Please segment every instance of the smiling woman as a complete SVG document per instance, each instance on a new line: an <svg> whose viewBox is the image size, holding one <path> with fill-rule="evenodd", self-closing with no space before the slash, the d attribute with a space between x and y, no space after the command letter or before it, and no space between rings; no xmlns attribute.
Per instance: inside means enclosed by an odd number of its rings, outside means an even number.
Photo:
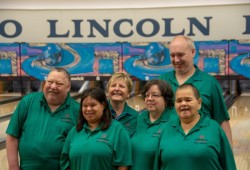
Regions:
<svg viewBox="0 0 250 170"><path fill-rule="evenodd" d="M136 125L136 120L138 116L138 112L132 108L127 104L127 99L129 99L132 92L133 84L133 83L130 77L126 74L122 72L118 72L113 74L111 78L109 80L107 86L107 91L109 100L109 104L110 108L113 118L120 122L126 128L131 138L134 133Z"/></svg>
<svg viewBox="0 0 250 170"><path fill-rule="evenodd" d="M196 87L190 84L183 84L176 89L175 98L175 107L179 118L168 123L162 132L159 141L159 145L155 159L154 170L188 170L186 169L199 170L201 169L206 170L217 169L236 170L236 167L233 153L229 142L224 132L217 122L203 115L199 110L201 107L201 100L199 92Z"/></svg>
<svg viewBox="0 0 250 170"><path fill-rule="evenodd" d="M130 140L128 134L119 122L112 120L112 118L105 92L98 88L89 88L84 90L81 96L79 117L77 126L71 130L65 142L62 153L61 160L61 170L78 170L82 169L89 170L95 169L108 170L114 169L121 170L127 170L128 166L132 165L132 153Z"/></svg>

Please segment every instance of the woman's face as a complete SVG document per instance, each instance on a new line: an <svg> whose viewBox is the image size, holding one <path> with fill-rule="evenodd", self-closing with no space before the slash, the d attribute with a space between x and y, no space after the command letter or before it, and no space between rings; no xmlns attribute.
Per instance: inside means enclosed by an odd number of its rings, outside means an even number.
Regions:
<svg viewBox="0 0 250 170"><path fill-rule="evenodd" d="M194 120L197 115L199 110L201 107L201 99L198 99L195 97L193 89L190 87L188 87L184 89L178 89L176 92L175 107L179 117L182 121L190 121Z"/></svg>
<svg viewBox="0 0 250 170"><path fill-rule="evenodd" d="M160 90L157 85L152 85L149 89L145 94L145 103L148 111L151 112L157 113L160 114L162 113L166 106L166 103L163 96L162 97L162 92L161 94Z"/></svg>
<svg viewBox="0 0 250 170"><path fill-rule="evenodd" d="M108 88L108 96L111 101L118 102L122 102L126 101L129 97L129 92L128 87L126 83L123 79L121 79L117 78L119 79L114 79L113 83L112 81L109 87Z"/></svg>
<svg viewBox="0 0 250 170"><path fill-rule="evenodd" d="M98 126L100 124L101 118L103 114L103 112L105 108L104 104L101 103L95 99L90 96L87 96L82 102L82 113L84 117L87 121L89 125L93 125Z"/></svg>

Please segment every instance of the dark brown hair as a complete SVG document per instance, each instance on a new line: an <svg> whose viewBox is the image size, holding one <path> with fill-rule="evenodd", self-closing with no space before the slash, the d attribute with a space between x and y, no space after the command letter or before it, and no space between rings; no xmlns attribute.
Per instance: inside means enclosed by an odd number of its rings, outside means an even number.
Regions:
<svg viewBox="0 0 250 170"><path fill-rule="evenodd" d="M174 95L171 87L168 83L162 80L156 79L151 79L153 80L149 80L145 85L141 93L144 98L145 98L146 91L147 92L150 88L151 86L156 85L157 85L164 99L167 104L167 107L171 109L175 106L174 105L173 99Z"/></svg>
<svg viewBox="0 0 250 170"><path fill-rule="evenodd" d="M109 127L111 123L112 119L112 115L110 110L109 107L107 99L105 92L101 89L96 87L92 88L89 88L83 91L83 92L81 95L80 107L78 123L77 122L76 128L78 132L82 129L84 124L88 122L87 121L84 117L82 111L82 104L84 99L90 96L91 97L98 101L99 103L104 104L105 109L104 107L102 118L101 116L101 121L103 124L101 128L103 130Z"/></svg>
<svg viewBox="0 0 250 170"><path fill-rule="evenodd" d="M176 92L179 90L190 88L193 92L194 95L196 99L199 99L200 98L200 94L198 90L194 85L186 83L187 84L183 84L181 85L177 88Z"/></svg>

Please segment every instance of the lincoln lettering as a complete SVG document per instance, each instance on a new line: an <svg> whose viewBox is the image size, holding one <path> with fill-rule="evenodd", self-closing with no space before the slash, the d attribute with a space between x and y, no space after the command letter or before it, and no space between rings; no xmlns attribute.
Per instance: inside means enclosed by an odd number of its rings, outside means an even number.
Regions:
<svg viewBox="0 0 250 170"><path fill-rule="evenodd" d="M136 23L131 19L121 19L113 23L113 26L111 19L104 19L101 23L94 20L87 20L84 22L84 20L71 20L74 28L74 32L70 32L70 30L64 30L64 32L57 26L58 20L47 20L50 26L50 34L47 36L50 38L60 38L75 37L79 38L85 36L89 38L94 38L100 35L105 38L109 37L110 31L112 31L116 36L124 38L132 37L135 33L142 37L153 37L159 34L163 37L168 37L178 35L182 35L195 36L194 28L197 28L198 31L205 36L208 36L210 33L210 22L213 17L204 17L205 24L202 24L198 19L189 17L191 18L187 18L189 24L188 26L189 30L182 29L173 31L171 26L175 22L179 22L174 20L174 18L163 18L160 25L160 21L150 18L146 18L141 20ZM88 24L89 32L86 33L81 27L83 24L87 24ZM145 25L151 25L152 31L147 33L145 30ZM163 28L160 28L161 23L163 24ZM122 32L122 30L126 30L126 32ZM127 29L122 29L123 26Z"/></svg>
<svg viewBox="0 0 250 170"><path fill-rule="evenodd" d="M207 16L200 19L200 20L194 17L190 17L186 18L185 25L179 23L181 22L174 18L163 18L159 20L154 19L150 18L145 18L135 22L132 18L125 18L117 20L105 19L101 20L87 19L86 20L80 19L73 19L66 25L73 24L69 26L72 29L65 28L66 24L63 28L58 25L66 22L56 19L50 19L43 22L48 23L48 35L44 35L48 38L92 38L100 37L109 38L111 34L121 38L127 38L135 36L146 37L144 38L157 36L160 37L172 37L177 35L181 35L194 36L197 34L201 34L205 36L210 36L210 29L213 17ZM23 31L23 27L21 23L17 21L12 19L0 21L0 37L9 38L16 38L20 36ZM239 30L242 35L250 35L250 15L243 15L242 18L244 18L245 22L244 30ZM173 29L173 25L178 25L177 29ZM11 28L11 32L9 29L6 28Z"/></svg>

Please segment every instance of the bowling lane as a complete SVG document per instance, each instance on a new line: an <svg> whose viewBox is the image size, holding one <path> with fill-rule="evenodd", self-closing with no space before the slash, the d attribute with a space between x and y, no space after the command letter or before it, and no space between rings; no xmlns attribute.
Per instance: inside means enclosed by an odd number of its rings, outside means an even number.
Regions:
<svg viewBox="0 0 250 170"><path fill-rule="evenodd" d="M5 141L6 134L5 133L7 126L9 122L9 120L14 110L19 102L20 101L14 101L16 102L12 102L3 104L0 105L0 142Z"/></svg>
<svg viewBox="0 0 250 170"><path fill-rule="evenodd" d="M21 93L4 93L0 94L0 106L3 104L11 102L18 101L22 98ZM0 113L1 115L1 111L0 109Z"/></svg>
<svg viewBox="0 0 250 170"><path fill-rule="evenodd" d="M229 110L230 118L231 116L230 122L233 138L233 149L236 162L238 170L249 170L250 168L250 130L249 132L250 126L250 105L249 107L250 99L250 93L242 93L240 97L236 100L230 108Z"/></svg>
<svg viewBox="0 0 250 170"><path fill-rule="evenodd" d="M17 101L11 102L3 104L0 105L0 116L7 114L13 113L14 110L19 102L19 100Z"/></svg>

